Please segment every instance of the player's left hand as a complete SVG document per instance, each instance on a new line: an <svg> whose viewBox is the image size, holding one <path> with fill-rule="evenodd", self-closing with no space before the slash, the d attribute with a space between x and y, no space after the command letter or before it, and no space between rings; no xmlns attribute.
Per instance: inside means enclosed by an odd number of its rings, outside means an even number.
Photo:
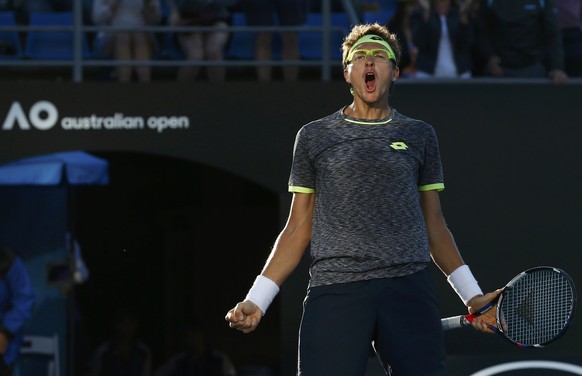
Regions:
<svg viewBox="0 0 582 376"><path fill-rule="evenodd" d="M481 314L475 317L472 322L472 326L476 329L486 333L494 333L494 330L489 326L496 327L496 305L494 304L492 308ZM498 290L491 292L481 296L476 296L469 301L468 304L469 313L473 314L486 305L497 298L499 294L504 290L499 288Z"/></svg>

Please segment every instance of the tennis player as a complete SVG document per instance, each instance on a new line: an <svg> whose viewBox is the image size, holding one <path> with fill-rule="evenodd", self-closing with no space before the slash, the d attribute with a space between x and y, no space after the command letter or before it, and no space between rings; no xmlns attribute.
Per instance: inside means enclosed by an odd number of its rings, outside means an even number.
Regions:
<svg viewBox="0 0 582 376"><path fill-rule="evenodd" d="M379 24L355 25L342 44L345 80L351 87L353 102L335 113L305 125L297 134L289 183L293 198L287 223L277 239L266 264L245 298L225 315L230 327L246 333L254 331L282 284L299 263L309 242L312 259L310 278L299 334L298 376L356 376L365 374L371 344L387 373L400 376L446 375L446 357L438 303L428 267L431 258L443 272L470 312L482 307L495 298L499 291L484 295L469 268L464 262L443 217L438 192L445 188L437 138L434 129L426 123L401 114L389 104L390 91L399 74L400 49L396 36ZM487 323L495 324L491 310L472 322L476 329L488 332Z"/></svg>

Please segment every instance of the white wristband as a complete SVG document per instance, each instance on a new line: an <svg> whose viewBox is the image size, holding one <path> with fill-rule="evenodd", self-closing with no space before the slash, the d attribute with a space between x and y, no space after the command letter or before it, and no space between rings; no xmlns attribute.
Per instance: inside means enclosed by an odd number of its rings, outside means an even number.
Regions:
<svg viewBox="0 0 582 376"><path fill-rule="evenodd" d="M449 275L447 279L449 283L462 300L465 305L474 297L478 295L484 295L472 273L467 265L462 265L456 269Z"/></svg>
<svg viewBox="0 0 582 376"><path fill-rule="evenodd" d="M262 275L258 275L255 280L245 299L250 301L256 304L264 316L268 308L271 303L280 290L278 285L270 279Z"/></svg>

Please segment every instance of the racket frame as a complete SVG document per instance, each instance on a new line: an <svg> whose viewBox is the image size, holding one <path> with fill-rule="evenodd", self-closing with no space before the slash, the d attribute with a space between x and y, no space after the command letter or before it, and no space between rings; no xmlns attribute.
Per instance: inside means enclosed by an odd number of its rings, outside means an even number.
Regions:
<svg viewBox="0 0 582 376"><path fill-rule="evenodd" d="M502 335L505 339L521 348L542 348L553 342L563 336L573 320L577 297L575 285L571 277L564 270L550 266L538 266L526 270L516 275L513 279L509 281L498 298L497 303L496 318L497 326L490 326L491 329ZM544 270L551 270L565 278L572 291L571 309L568 318L562 327L559 333L553 336L547 341L537 344L526 344L516 341L509 337L503 329L503 319L501 316L502 312L501 307L505 298L505 292L510 289L529 274ZM481 310L475 316L482 313Z"/></svg>
<svg viewBox="0 0 582 376"><path fill-rule="evenodd" d="M551 266L538 266L526 270L520 273L507 283L502 292L492 301L474 313L472 314L455 316L441 319L443 330L449 330L471 325L474 318L486 312L495 306L496 308L496 326L492 325L488 325L490 329L499 334L511 343L522 348L542 348L553 342L563 336L573 320L577 297L576 288L571 277L563 270ZM500 316L502 312L500 308L505 297L506 290L510 290L517 282L528 274L541 270L551 270L556 273L558 273L565 278L572 292L571 310L565 323L561 328L560 332L547 341L539 344L528 344L520 343L510 338L503 330L503 318Z"/></svg>

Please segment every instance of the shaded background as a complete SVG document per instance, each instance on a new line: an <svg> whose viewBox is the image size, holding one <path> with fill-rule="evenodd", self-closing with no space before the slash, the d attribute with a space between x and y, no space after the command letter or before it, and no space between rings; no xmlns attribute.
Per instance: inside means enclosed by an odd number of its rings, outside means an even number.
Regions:
<svg viewBox="0 0 582 376"><path fill-rule="evenodd" d="M339 109L351 100L344 82L286 84L237 83L221 85L200 84L192 85L25 84L7 85L0 94L0 117L4 117L16 100L26 113L32 105L46 99L58 108L59 117L124 114L128 116L188 116L191 126L181 130L63 130L58 124L47 130L13 128L0 130L0 162L37 154L74 149L83 149L110 161L110 185L77 189L76 231L91 277L75 290L79 311L78 368L86 367L92 349L108 337L112 316L123 306L139 312L141 338L150 345L157 365L175 351L179 332L186 321L203 322L216 347L229 354L237 366L266 365L282 376L294 374L296 338L307 275L308 258L285 284L257 332L246 336L228 329L223 319L225 312L244 296L260 269L286 217L290 195L285 191L295 133L303 124ZM579 189L582 182L580 147L582 139L580 85L556 86L545 84L424 84L404 82L396 87L392 102L401 113L430 122L439 134L447 189L440 195L445 215L464 256L485 291L500 287L522 269L540 265L552 265L566 269L578 285L582 283L579 233L582 225ZM518 350L496 336L484 336L467 329L445 335L453 373L466 376L469 368L511 359L547 358L582 363L580 326L576 321L563 339L544 350L528 351ZM432 266L444 316L462 313L465 308L436 269ZM39 227L30 227L28 237L35 237Z"/></svg>

